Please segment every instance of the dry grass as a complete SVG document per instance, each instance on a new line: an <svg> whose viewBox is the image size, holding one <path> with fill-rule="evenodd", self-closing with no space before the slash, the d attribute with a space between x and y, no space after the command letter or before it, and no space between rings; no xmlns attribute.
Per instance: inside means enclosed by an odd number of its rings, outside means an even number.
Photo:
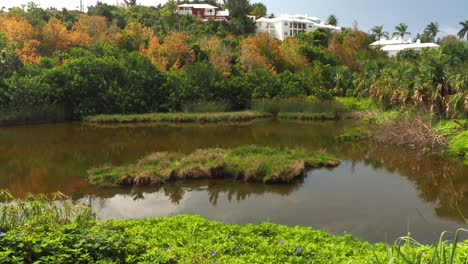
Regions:
<svg viewBox="0 0 468 264"><path fill-rule="evenodd" d="M402 117L383 123L374 133L374 139L381 142L393 144L400 146L407 146L417 148L428 149L435 151L440 151L447 146L448 142L446 137L441 134L431 123L422 116L419 115L414 117Z"/></svg>

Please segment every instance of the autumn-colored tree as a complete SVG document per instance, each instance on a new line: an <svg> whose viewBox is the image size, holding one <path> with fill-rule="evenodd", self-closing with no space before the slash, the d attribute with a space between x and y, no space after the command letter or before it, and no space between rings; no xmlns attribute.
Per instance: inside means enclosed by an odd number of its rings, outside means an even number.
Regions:
<svg viewBox="0 0 468 264"><path fill-rule="evenodd" d="M83 13L78 20L74 25L73 28L74 33L78 32L81 35L88 35L92 39L94 43L105 40L107 31L108 23L106 18L102 16L90 16ZM84 45L83 41L80 45Z"/></svg>
<svg viewBox="0 0 468 264"><path fill-rule="evenodd" d="M340 64L350 67L353 63L352 56L351 58L352 51L350 48L342 44L338 35L335 34L330 37L328 45L328 51L335 55L335 56Z"/></svg>
<svg viewBox="0 0 468 264"><path fill-rule="evenodd" d="M153 64L159 64L161 60L161 50L162 52L161 46L162 46L159 41L158 37L154 36L149 40L148 47L146 48L140 48L141 52L150 58Z"/></svg>
<svg viewBox="0 0 468 264"><path fill-rule="evenodd" d="M7 45L16 48L21 47L27 42L33 38L34 31L33 27L27 20L27 19L20 15L12 13L7 14L0 16L0 32L4 32L6 37Z"/></svg>
<svg viewBox="0 0 468 264"><path fill-rule="evenodd" d="M70 44L70 38L69 40L70 35L65 26L61 21L54 17L51 17L48 22L43 29L43 39L44 39L43 43L48 49L53 50L57 49L62 50L66 49Z"/></svg>
<svg viewBox="0 0 468 264"><path fill-rule="evenodd" d="M73 47L83 46L87 46L91 45L92 39L88 33L84 33L76 31L72 31L74 32L70 32L69 37L70 45Z"/></svg>
<svg viewBox="0 0 468 264"><path fill-rule="evenodd" d="M307 65L307 59L299 52L300 42L297 38L286 38L281 44L279 50L282 61L283 70L287 70L296 71L304 69Z"/></svg>
<svg viewBox="0 0 468 264"><path fill-rule="evenodd" d="M15 51L20 57L22 61L25 65L35 64L39 62L41 58L42 57L38 54L38 50L41 44L41 42L33 39L26 42L22 48L17 48Z"/></svg>
<svg viewBox="0 0 468 264"><path fill-rule="evenodd" d="M339 36L335 35L330 38L328 50L335 55L339 63L343 65L347 66L355 70L359 70L367 59L375 58L375 56L379 55L378 51L371 49L369 45L372 41L372 37L366 33L358 30L350 30L349 32L345 32L345 35L341 43Z"/></svg>
<svg viewBox="0 0 468 264"><path fill-rule="evenodd" d="M136 22L131 22L129 23L128 23L123 32L123 36L125 40L125 45L127 49L134 50L138 50L143 44L153 36L153 31L152 29L147 27L143 27L140 23Z"/></svg>
<svg viewBox="0 0 468 264"><path fill-rule="evenodd" d="M190 34L179 32L173 32L165 37L163 44L159 44L159 40L155 37L151 38L147 49L142 49L143 53L150 57L153 62L158 65L164 70L170 70L168 69L176 70L181 68L186 65L191 64L195 61L195 54L193 50L188 46L192 38Z"/></svg>
<svg viewBox="0 0 468 264"><path fill-rule="evenodd" d="M124 36L121 32L120 28L116 25L112 25L108 28L107 32L106 39L105 41L114 45L115 46L119 47L123 46L124 40Z"/></svg>
<svg viewBox="0 0 468 264"><path fill-rule="evenodd" d="M279 53L279 48L281 44L279 40L271 38L267 33L262 33L252 36L242 39L240 45L240 52L239 59L245 71L250 72L256 69L261 69L275 73L276 71L276 64L280 58Z"/></svg>
<svg viewBox="0 0 468 264"><path fill-rule="evenodd" d="M224 75L230 75L231 70L231 66L232 48L224 44L221 39L215 36L210 37L202 37L199 41L200 48L208 54L208 58L211 64L219 69L223 70Z"/></svg>

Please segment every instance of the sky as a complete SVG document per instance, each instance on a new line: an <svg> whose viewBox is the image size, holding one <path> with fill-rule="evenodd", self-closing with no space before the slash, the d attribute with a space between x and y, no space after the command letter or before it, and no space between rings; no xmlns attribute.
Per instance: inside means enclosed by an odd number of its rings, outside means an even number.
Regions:
<svg viewBox="0 0 468 264"><path fill-rule="evenodd" d="M283 14L298 14L318 17L325 21L331 13L338 17L339 26L351 27L356 20L359 28L367 32L374 26L379 25L384 25L384 29L391 34L394 30L395 26L402 22L409 24L409 30L414 38L417 33L422 33L427 24L431 22L438 22L440 26L441 36L449 34L456 34L460 28L459 22L468 20L468 0L394 0L390 1L372 0L292 0L288 1L280 0L251 0L250 3L260 2L266 5L268 9L268 13L273 13L277 16ZM68 9L78 9L80 0L34 0L40 7L45 8L53 6L59 9L65 7ZM24 4L32 0L0 0L0 8L4 6L7 8ZM137 3L143 5L156 5L167 2L164 0L137 0ZM99 1L111 4L122 3L124 0L101 0ZM97 0L82 0L84 6L94 5Z"/></svg>

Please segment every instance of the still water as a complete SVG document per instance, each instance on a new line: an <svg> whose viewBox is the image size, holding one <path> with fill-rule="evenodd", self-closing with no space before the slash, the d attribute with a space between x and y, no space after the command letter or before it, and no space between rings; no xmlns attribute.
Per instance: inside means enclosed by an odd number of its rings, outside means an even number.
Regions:
<svg viewBox="0 0 468 264"><path fill-rule="evenodd" d="M173 125L163 124L116 126L100 126L75 123L47 125L7 127L0 128L0 189L6 189L17 196L24 196L28 193L48 193L59 191L91 205L96 209L101 219L116 218L133 218L182 214L199 214L210 219L233 223L250 223L268 220L277 223L291 225L305 225L339 234L345 231L367 240L391 242L408 232L422 242L435 241L443 230L453 231L458 227L468 227L468 167L460 162L405 149L368 142L342 143L336 140L336 136L354 125L351 121L304 122L263 120L243 124ZM171 151L190 152L198 148L242 146L248 144L278 147L301 147L313 150L325 150L341 159L343 164L333 170L323 169L311 171L303 181L290 185L268 185L238 182L227 180L181 182L169 184L160 188L102 189L90 186L85 179L89 168L107 163L118 165L133 162L145 155L157 151Z"/></svg>

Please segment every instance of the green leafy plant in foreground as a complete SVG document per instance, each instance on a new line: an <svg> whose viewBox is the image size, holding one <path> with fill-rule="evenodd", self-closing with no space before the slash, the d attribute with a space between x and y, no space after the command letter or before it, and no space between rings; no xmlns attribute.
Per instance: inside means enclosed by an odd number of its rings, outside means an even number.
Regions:
<svg viewBox="0 0 468 264"><path fill-rule="evenodd" d="M8 192L0 190L0 231L7 231L21 226L32 227L38 225L53 224L86 223L87 221L96 219L96 215L91 208L81 203L73 201L70 198L59 192L49 195L29 195L24 199L14 199Z"/></svg>
<svg viewBox="0 0 468 264"><path fill-rule="evenodd" d="M10 209L12 203L21 204L16 207L17 215L27 215L32 219L41 219L50 221L25 221L8 224L8 229L0 231L0 263L208 263L342 263L449 264L468 263L468 245L459 240L463 229L457 230L451 243L444 241L444 232L436 245L423 245L408 236L398 239L394 246L383 243L372 244L360 240L348 234L337 236L307 227L292 227L265 222L256 224L238 225L207 220L199 216L182 215L167 217L127 220L116 220L100 221L87 217L76 218L72 221L57 221L53 214L45 213L41 210L30 210L31 205L39 203L45 208L55 208L56 201L48 196L30 196L23 200L14 199L7 193L3 191L0 206L1 216ZM80 212L85 205L70 203L71 212Z"/></svg>

